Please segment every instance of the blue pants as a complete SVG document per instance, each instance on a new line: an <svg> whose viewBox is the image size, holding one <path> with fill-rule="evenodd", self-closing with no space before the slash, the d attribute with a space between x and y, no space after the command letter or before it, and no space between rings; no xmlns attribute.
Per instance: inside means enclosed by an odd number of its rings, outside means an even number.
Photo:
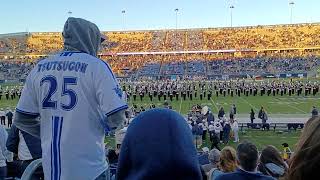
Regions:
<svg viewBox="0 0 320 180"><path fill-rule="evenodd" d="M4 180L7 176L7 168L5 165L4 167L0 167L0 180Z"/></svg>

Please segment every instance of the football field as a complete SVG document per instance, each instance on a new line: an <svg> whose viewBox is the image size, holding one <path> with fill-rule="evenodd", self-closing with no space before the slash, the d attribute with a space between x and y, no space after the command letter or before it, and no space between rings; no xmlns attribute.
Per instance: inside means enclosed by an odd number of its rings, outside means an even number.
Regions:
<svg viewBox="0 0 320 180"><path fill-rule="evenodd" d="M249 115L251 108L256 112L256 116L262 105L267 112L269 116L286 117L297 117L306 118L310 117L310 114L313 106L318 106L319 104L320 96L299 96L295 95L291 96L286 95L282 96L278 95L274 96L245 96L241 95L240 97L236 96L233 97L229 96L224 97L219 95L219 97L213 96L209 101L207 96L201 100L199 96L193 97L192 101L188 99L184 100L179 97L178 101L174 97L172 102L168 97L167 102L171 105L173 109L182 114L185 115L191 110L192 106L198 104L202 106L208 106L215 115L222 106L227 114L230 110L232 105L235 104L237 108L237 113L241 117L245 117L249 118ZM153 103L158 107L163 107L164 102L163 97L159 102L157 97L153 98L153 101L151 102L149 97L145 96L141 102L139 95L135 101L131 97L129 103L130 105L134 104L139 107L144 106L142 107L147 108Z"/></svg>
<svg viewBox="0 0 320 180"><path fill-rule="evenodd" d="M248 97L241 95L241 97L236 96L232 97L228 96L225 97L221 96L218 97L214 96L209 100L205 96L202 101L199 96L193 98L192 102L190 99L183 100L180 96L178 102L174 97L172 102L168 97L167 102L171 105L173 109L185 116L191 110L192 106L198 104L202 106L208 106L213 112L216 118L218 111L222 106L225 110L227 116L233 103L237 108L237 117L241 123L249 121L249 112L252 107L256 113L256 122L261 122L257 117L258 111L262 105L265 108L270 118L277 117L277 123L286 122L290 121L294 118L304 122L312 115L310 113L313 106L319 106L320 96L295 96L297 95L289 96L288 95L282 96L278 95L274 96L248 96ZM246 130L246 132L240 134L240 140L246 139L255 143L260 150L266 145L274 145L280 149L281 149L281 144L285 142L292 146L297 142L300 134L300 130L296 131L279 133L271 131L267 132L258 130ZM158 97L154 97L152 103L147 95L141 101L138 95L135 102L132 97L128 103L131 105L135 104L139 107L143 106L146 110L153 103L158 107L163 107L164 100L158 101ZM11 100L7 100L2 96L0 103L0 108L9 108L14 109L18 101L18 98ZM114 147L114 138L108 137L107 136L106 141L110 146ZM210 146L208 141L205 141L203 146ZM233 142L229 142L231 146L237 146Z"/></svg>

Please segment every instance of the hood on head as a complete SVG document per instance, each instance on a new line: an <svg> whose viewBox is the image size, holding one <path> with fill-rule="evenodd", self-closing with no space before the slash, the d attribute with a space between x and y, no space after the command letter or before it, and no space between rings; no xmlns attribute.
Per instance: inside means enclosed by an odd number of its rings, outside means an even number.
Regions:
<svg viewBox="0 0 320 180"><path fill-rule="evenodd" d="M80 51L89 54L93 56L97 56L97 53L99 49L101 42L105 39L104 35L101 34L99 28L93 23L83 19L79 18L69 17L66 22L64 26L63 32L64 44L64 50L75 51Z"/></svg>
<svg viewBox="0 0 320 180"><path fill-rule="evenodd" d="M140 114L135 119L128 128L127 133L122 144L118 166L117 175L117 179L121 180L126 179L137 179L141 180L152 179L185 179L196 180L201 179L200 165L199 164L195 147L192 141L192 135L190 129L182 116L174 111L166 109L153 109Z"/></svg>

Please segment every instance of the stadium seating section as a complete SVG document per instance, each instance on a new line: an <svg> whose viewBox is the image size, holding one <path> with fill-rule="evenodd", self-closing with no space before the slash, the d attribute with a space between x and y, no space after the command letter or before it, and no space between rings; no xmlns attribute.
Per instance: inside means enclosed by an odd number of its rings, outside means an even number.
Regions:
<svg viewBox="0 0 320 180"><path fill-rule="evenodd" d="M222 74L229 72L243 72L247 73L260 72L272 72L277 73L290 71L301 72L308 71L319 64L317 57L320 53L320 24L297 24L293 25L258 26L250 27L194 29L141 31L111 32L103 32L109 39L103 43L100 53L100 57L109 62L114 71L119 75L124 76L129 76L133 74L140 76L152 76L160 74L167 75L173 74L180 75L199 75ZM27 33L0 35L0 59L24 61L27 61L52 54L62 50L63 44L62 33ZM1 67L6 66L2 62ZM18 63L14 63L14 67Z"/></svg>

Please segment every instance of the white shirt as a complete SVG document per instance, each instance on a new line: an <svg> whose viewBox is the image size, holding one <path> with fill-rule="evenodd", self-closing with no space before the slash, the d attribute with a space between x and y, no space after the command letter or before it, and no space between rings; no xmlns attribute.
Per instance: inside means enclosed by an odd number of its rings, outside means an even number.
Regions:
<svg viewBox="0 0 320 180"><path fill-rule="evenodd" d="M236 120L232 123L232 130L234 131L238 131L239 130L238 123Z"/></svg>
<svg viewBox="0 0 320 180"><path fill-rule="evenodd" d="M3 116L5 116L5 111L0 111L0 117Z"/></svg>
<svg viewBox="0 0 320 180"><path fill-rule="evenodd" d="M19 133L19 137L18 152L18 156L19 160L32 160L33 158L26 143L24 138L20 130Z"/></svg>
<svg viewBox="0 0 320 180"><path fill-rule="evenodd" d="M214 130L214 125L210 124L208 128L209 130L209 132L213 132Z"/></svg>
<svg viewBox="0 0 320 180"><path fill-rule="evenodd" d="M222 127L220 122L219 121L215 121L214 124L214 129L215 133L220 133L221 130L222 132Z"/></svg>
<svg viewBox="0 0 320 180"><path fill-rule="evenodd" d="M17 106L17 112L34 115L40 115L41 127L41 141L43 165L46 180L54 179L67 180L73 179L82 180L94 179L107 169L107 163L105 158L104 131L105 124L103 120L108 116L120 110L126 109L127 105L122 99L122 91L117 81L108 64L88 54L76 52L64 52L40 61L30 73L27 78L21 97Z"/></svg>
<svg viewBox="0 0 320 180"><path fill-rule="evenodd" d="M6 143L8 136L8 135L5 129L1 124L0 126L0 167L2 167L6 166L7 153Z"/></svg>

